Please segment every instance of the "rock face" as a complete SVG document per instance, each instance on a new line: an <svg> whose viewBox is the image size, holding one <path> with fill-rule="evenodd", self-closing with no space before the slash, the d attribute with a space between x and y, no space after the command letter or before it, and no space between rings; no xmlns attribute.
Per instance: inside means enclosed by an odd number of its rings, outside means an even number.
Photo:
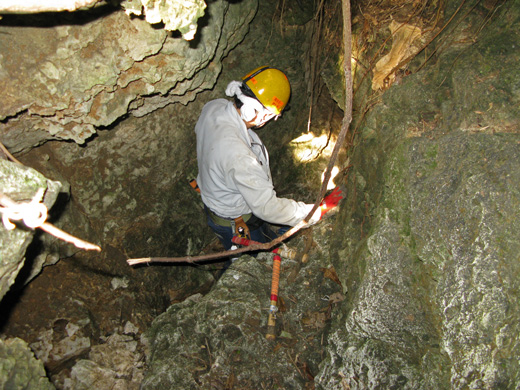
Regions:
<svg viewBox="0 0 520 390"><path fill-rule="evenodd" d="M502 12L472 47L453 47L443 53L429 70L404 79L401 85L391 88L370 114L362 131L363 153L355 158L350 178L349 193L356 193L343 208L336 228L334 265L348 290L346 303L330 334L327 358L316 381L323 389L362 388L515 388L519 387L518 340L518 279L520 174L518 168L520 154L518 108L520 79L513 64L520 54L518 29L520 21L520 10L517 3Z"/></svg>
<svg viewBox="0 0 520 390"><path fill-rule="evenodd" d="M54 387L46 376L42 361L37 360L25 341L18 338L0 340L0 388L8 388L53 389ZM32 200L37 203L43 203L49 210L54 203L63 185L59 182L50 180L34 170L6 160L0 159L0 181L1 195L23 207ZM23 228L24 223L15 215L10 222L15 223L19 226L11 230L6 230L7 219L0 228L0 298L3 298L9 289L15 282L16 278L24 266L26 271L25 280L31 280L40 272L46 260L40 257L37 262L25 264L25 252L32 241L35 233L33 229ZM13 210L17 212L23 211L17 208ZM8 217L3 212L2 217ZM3 316L8 315L4 311Z"/></svg>
<svg viewBox="0 0 520 390"><path fill-rule="evenodd" d="M0 358L2 362L0 366L0 386L4 389L20 389L18 388L33 389L50 390L55 388L49 381L45 374L45 370L41 361L37 361L31 351L23 340L15 338L4 341L0 341Z"/></svg>
<svg viewBox="0 0 520 390"><path fill-rule="evenodd" d="M13 152L33 147L51 139L71 140L82 143L101 127L106 126L131 112L138 117L175 102L186 104L201 90L212 88L220 71L222 58L242 40L256 11L257 1L247 1L234 4L218 0L206 9L206 15L213 23L202 23L196 43L189 43L137 18L130 18L122 12L104 8L68 15L58 15L50 21L39 15L5 16L0 22L0 44L11 55L0 57L0 83L5 93L0 115L0 140ZM170 112L165 112L164 123L154 123L150 126L159 126L172 138L160 140L153 136L159 130L135 126L118 139L119 132L112 143L101 149L89 148L87 154L67 143L57 150L67 159L55 158L50 149L27 163L68 186L71 182L81 212L76 211L72 225L84 226L81 230L97 242L100 233L104 242L126 242L129 256L137 255L135 238L149 225L164 232L160 225L166 223L174 224L179 215L176 205L161 197L160 206L149 197L142 221L135 218L136 196L143 193L142 178L154 170L153 163L170 167L167 178L156 169L158 186L154 186L154 194L172 195L180 174L186 174L193 157L186 145L191 135L191 123L182 122L187 128L171 130ZM44 202L50 206L57 197L59 183L45 179L34 170L14 169L15 165L2 160L2 191L8 195L14 191L30 200L34 193L28 193L31 188L16 188L13 183L34 181L48 191ZM13 259L14 266L2 273L1 297L5 294L23 263L23 255L32 238L32 232L16 230L10 232L0 231L4 259ZM32 274L38 274L43 262L56 262L61 256L72 256L71 252L58 254L49 252L38 257ZM186 233L181 245L197 247L197 236ZM173 218L156 217L166 206L172 210ZM61 217L61 224L68 225L71 214ZM82 163L85 172L71 167ZM159 235L156 239L158 247L164 249ZM121 215L112 220L110 210ZM125 167L128 162L135 163L134 168ZM174 152L176 147L183 151L182 155ZM123 175L128 187L120 182ZM193 229L199 229L198 224L191 224ZM141 138L142 133L152 138ZM155 162L151 155L159 156Z"/></svg>
<svg viewBox="0 0 520 390"><path fill-rule="evenodd" d="M304 265L290 260L283 260L280 284L281 305L277 317L277 338L274 342L266 339L268 313L270 297L272 254L262 254L255 258L246 255L233 263L209 294L194 296L180 304L171 306L168 310L157 318L148 333L151 353L149 357L147 374L142 384L142 389L233 388L305 388L306 384L310 384L322 358L321 345L326 335L326 326L343 296L332 266L318 249L310 254L311 261ZM331 225L321 227L323 233L330 232ZM301 239L297 249L304 251Z"/></svg>
<svg viewBox="0 0 520 390"><path fill-rule="evenodd" d="M236 3L221 1L212 2L206 11L205 21L212 20L201 27L195 44L174 36L162 29L155 28L141 18L129 18L123 11L106 8L56 17L51 22L38 16L5 16L0 23L0 50L10 55L0 57L0 82L5 98L0 113L0 131L2 142L14 152L34 147L50 139L72 140L81 144L95 134L97 128L110 125L127 114L141 116L174 102L188 103L198 92L212 87L221 69L220 61L243 37L256 10L256 0L248 0ZM34 27L50 23L49 28Z"/></svg>
<svg viewBox="0 0 520 390"><path fill-rule="evenodd" d="M11 183L30 183L29 171L39 187L47 188L45 203L50 207L58 195L60 181L69 193L51 214L53 223L70 233L99 244L103 250L99 255L86 254L43 236L36 239L20 282L20 288L28 274L36 275L44 264L62 261L25 289L21 299L17 288L9 299L24 301L14 309L2 301L11 321L7 334L21 336L44 364L57 388L92 388L93 382L103 383L103 388L138 388L143 373L141 333L151 322L151 317L192 292L205 292L215 280L209 270L191 267L135 270L126 265L125 258L152 255L186 255L197 253L207 242L207 229L197 195L188 187L188 179L194 177L192 146L193 125L201 106L195 106L192 120L186 120L180 109L202 91L213 87L220 72L222 58L242 40L256 11L257 1L234 2L212 2L200 22L200 35L190 43L138 18L130 18L122 12L104 8L64 16L54 15L51 22L43 16L5 16L0 22L2 44L12 55L2 57L1 84L6 92L0 127L0 140L13 152L28 149L51 139L72 140L68 143L48 143L19 158L44 174L1 160L2 191L16 192L16 199L30 200L34 194L25 188L11 188ZM33 238L33 232L18 229L7 233L2 227L2 297L9 288L23 264L26 249ZM100 130L130 113L136 121L112 131ZM78 147L97 131L97 147ZM145 116L161 107L163 115L152 119ZM130 356L125 364L117 363L120 356Z"/></svg>
<svg viewBox="0 0 520 390"><path fill-rule="evenodd" d="M32 201L36 203L43 203L49 210L56 200L62 186L60 182L49 180L34 169L28 168L15 163L0 159L0 181L1 195L6 197L20 206L26 205ZM0 257L2 261L0 265L0 300L4 296L14 282L25 261L25 251L33 239L34 229L24 228L24 223L20 220L22 213L19 218L15 217L11 222L15 222L23 228L13 227L12 231L6 228L6 221L0 228ZM30 264L26 267L31 268L28 279L30 280L40 272L43 264L40 262L36 264ZM23 211L17 208L13 210L18 214ZM41 191L41 195L36 195Z"/></svg>
<svg viewBox="0 0 520 390"><path fill-rule="evenodd" d="M509 317L518 315L515 291L519 269L517 262L518 186L520 178L516 167L519 148L517 135L468 134L457 129L437 139L413 138L401 144L389 155L382 174L385 185L378 208L372 217L373 226L361 244L348 244L362 253L354 257L348 248L341 249L334 264L347 263L341 273L348 281L350 308L338 322L338 329L330 335L330 359L325 365L318 382L325 388L341 388L340 372L346 383L356 383L361 387L444 388L448 387L513 388L518 385L513 375L518 374L516 326Z"/></svg>

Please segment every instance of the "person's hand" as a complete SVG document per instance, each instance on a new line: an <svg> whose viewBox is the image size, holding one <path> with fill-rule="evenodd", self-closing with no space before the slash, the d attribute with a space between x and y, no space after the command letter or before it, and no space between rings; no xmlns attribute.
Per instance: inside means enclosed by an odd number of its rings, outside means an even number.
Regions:
<svg viewBox="0 0 520 390"><path fill-rule="evenodd" d="M344 197L344 194L339 187L336 187L332 192L323 199L318 210L320 210L321 211L320 218L324 216L327 212L333 208L335 208Z"/></svg>
<svg viewBox="0 0 520 390"><path fill-rule="evenodd" d="M307 223L310 225L316 224L327 212L336 207L339 203L344 197L344 194L339 187L336 187L329 195L325 196L320 205L314 213ZM308 208L312 209L313 205L308 204Z"/></svg>

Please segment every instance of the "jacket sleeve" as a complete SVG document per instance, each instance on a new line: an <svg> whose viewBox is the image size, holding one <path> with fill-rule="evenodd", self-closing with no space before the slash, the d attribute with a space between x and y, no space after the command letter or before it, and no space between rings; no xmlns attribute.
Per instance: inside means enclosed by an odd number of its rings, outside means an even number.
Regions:
<svg viewBox="0 0 520 390"><path fill-rule="evenodd" d="M311 210L313 206L290 199L277 197L272 182L260 165L253 153L248 151L243 154L238 155L236 154L228 160L229 167L228 172L228 178L231 182L229 184L235 186L245 200L254 215L270 223L293 226L303 220Z"/></svg>

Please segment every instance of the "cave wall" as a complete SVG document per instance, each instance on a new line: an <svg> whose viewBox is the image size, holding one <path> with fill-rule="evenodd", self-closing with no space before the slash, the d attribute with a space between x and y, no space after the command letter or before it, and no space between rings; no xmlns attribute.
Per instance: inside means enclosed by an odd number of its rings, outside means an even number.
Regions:
<svg viewBox="0 0 520 390"><path fill-rule="evenodd" d="M247 0L235 3L224 1L212 2L198 22L199 32L196 40L188 41L139 17L129 17L123 10L107 6L85 11L51 15L5 15L0 22L2 51L10 54L2 56L0 81L4 95L4 103L0 111L2 142L14 152L34 147L50 139L71 140L81 144L94 135L98 128L110 125L127 114L141 116L172 103L192 101L197 93L213 86L221 69L220 60L243 39L249 22L256 12L256 0Z"/></svg>
<svg viewBox="0 0 520 390"><path fill-rule="evenodd" d="M367 100L370 105L366 118L358 105L345 177L347 198L333 221L325 221L313 229L315 248L309 252L312 265L320 264L319 270L287 261L281 279L281 295L286 302L278 318L277 339L269 344L265 339L270 261L266 258L241 258L208 295L174 305L156 319L147 335L151 343L150 364L143 383L149 389L167 386L191 387L247 387L344 389L517 388L519 384L518 347L518 203L519 197L518 78L517 74L519 5L511 2L497 5L471 3L459 9L456 3L447 4L445 22L456 12L455 23L444 29L428 52L411 63L408 70L391 87ZM339 288L322 297L329 305L320 305L306 298L319 296L324 275L332 275L335 271ZM235 283L240 280L249 285L251 274L258 279L259 292ZM322 356L309 355L306 348L321 348L313 343L320 338ZM313 288L297 292L296 282ZM267 273L257 269L258 263L266 265ZM310 324L316 327L314 334L305 328ZM301 241L290 242L301 250Z"/></svg>
<svg viewBox="0 0 520 390"><path fill-rule="evenodd" d="M2 296L18 275L17 283L2 304L3 317L0 325L6 337L22 337L46 368L57 388L92 388L89 379L102 377L107 386L138 386L142 373L143 344L139 340L141 332L170 304L194 292L205 292L214 281L211 268L182 267L133 269L125 262L128 257L189 255L197 253L213 239L206 226L198 195L191 190L187 181L197 175L193 128L203 101L186 110L186 105L201 91L212 88L221 70L221 59L244 37L257 8L255 1L232 3L213 1L199 24L201 32L196 41L188 42L138 18L129 18L123 11L104 8L71 14L5 16L2 20L2 45L14 48L12 57L2 56L2 83L6 92L0 139L20 159L26 166L42 173L23 181L62 184L65 191L53 208L49 199L57 197L57 189L48 190L49 221L70 233L101 246L102 253L89 253L37 231L17 229L8 236L2 233L2 258L9 258L15 266L2 274ZM12 174L16 164L5 161L2 177L5 183L16 182L19 176ZM23 366L6 367L1 376L24 378ZM44 267L55 264L32 283L24 287ZM71 368L78 360L87 358L84 362L71 375ZM25 199L26 191L20 189L15 200ZM22 235L23 245L11 238ZM121 356L128 356L128 362L120 364ZM134 121L124 121L129 115ZM146 115L158 111L159 115Z"/></svg>
<svg viewBox="0 0 520 390"><path fill-rule="evenodd" d="M350 196L338 216L331 253L333 263L344 286L347 297L339 315L334 319L327 349L328 354L316 379L319 388L330 389L353 388L515 388L519 387L518 342L518 268L519 136L518 106L520 81L517 70L520 12L519 2L510 2L491 10L483 4L472 3L461 9L455 24L445 29L451 34L438 39L444 44L422 70L403 79L383 94L382 100L373 107L362 125L347 182ZM457 11L457 4L447 8L447 17ZM487 25L482 31L478 30L485 20Z"/></svg>
<svg viewBox="0 0 520 390"><path fill-rule="evenodd" d="M98 15L66 30L93 42L94 53L106 46L113 49L119 42L99 35L93 38L93 29L109 28L117 17L124 28L138 24L146 36L160 37L161 45L181 48L180 53L164 52L143 56L134 69L135 86L150 78L139 72L157 71L152 81L165 90L172 84L179 86L163 94L152 92L149 86L140 91L141 95L128 106L128 113L121 115L118 98L106 98L116 105L105 112L112 117L100 126L92 125L97 133L63 142L69 135L61 131L51 135L46 129L36 131L31 121L40 122L39 114L23 110L4 119L1 139L23 163L62 183L69 191L51 211L51 222L72 234L100 245L102 253L86 253L46 235L37 235L33 250L25 256L38 259L48 266L37 279L22 289L25 275L19 275L19 284L2 305L8 316L2 324L6 337L22 337L44 364L53 383L59 388L91 388L93 382L104 383L102 387L138 385L142 378L145 346L140 336L158 314L171 304L195 293L205 293L214 281L215 266L128 267L126 258L149 256L180 256L196 254L215 239L207 227L200 198L187 184L197 174L193 128L204 103L213 98L223 97L226 84L264 63L286 70L292 85L291 110L261 135L269 147L281 194L314 202L316 186L327 159L321 158L312 175L305 162L294 162L292 139L305 132L307 88L302 50L306 45L307 23L312 19L312 9L291 5L293 25L273 24L273 19L280 21L282 11L275 2L265 3L259 10L254 2L213 2L209 5L208 18L200 20L202 36L189 43L148 26L138 19L127 20L114 12ZM50 49L46 56L62 50L52 38L65 27L55 22L42 32ZM220 63L231 47L243 39L255 12L256 18L246 44L234 50ZM81 76L73 72L73 78L64 77L54 80L66 90ZM76 56L62 64L89 62L80 46ZM191 77L195 61L209 63L208 68ZM11 32L41 31L35 26L12 26ZM211 89L197 93L185 91L195 83ZM65 103L48 100L51 96L42 97L52 109ZM119 48L102 62L118 61ZM115 83L130 76L119 73L109 81ZM105 96L119 88L112 86L98 93ZM51 99L69 99L68 95L55 93ZM322 121L319 131L326 131L330 123ZM151 41L137 34L136 39L146 40L140 51ZM290 39L295 43L287 48L284 38ZM169 80L189 78L185 83ZM77 21L73 15L68 15L67 21ZM91 61L100 62L99 53ZM39 91L31 99L39 99ZM175 98L176 91L184 95Z"/></svg>
<svg viewBox="0 0 520 390"><path fill-rule="evenodd" d="M5 92L0 133L0 139L12 153L39 145L50 140L72 140L77 143L51 144L21 158L26 164L72 188L71 204L54 213L54 222L86 239L120 248L124 245L127 256L144 256L137 243L148 241L147 254L191 253L205 244L196 229L204 231L203 224L190 192L185 189L187 180L195 176L192 131L199 105L189 119L181 107L193 99L198 92L213 87L221 68L221 60L247 33L249 23L256 11L257 3L248 1L235 4L212 2L200 24L196 42L189 42L137 17L129 18L123 11L108 7L68 14L34 15L6 15L1 21L2 37L0 44L10 48L10 56L3 56L1 82ZM110 132L108 126L114 126L130 114L140 118L149 113L176 102L177 106L167 108L159 119L136 120L135 124ZM161 236L180 220L198 220L180 226L182 241L169 240ZM88 148L77 147L88 139L93 141ZM61 252L60 257L73 255L71 251ZM173 248L165 248L163 242L168 242ZM45 252L50 256L56 248ZM165 173L156 167L165 167Z"/></svg>

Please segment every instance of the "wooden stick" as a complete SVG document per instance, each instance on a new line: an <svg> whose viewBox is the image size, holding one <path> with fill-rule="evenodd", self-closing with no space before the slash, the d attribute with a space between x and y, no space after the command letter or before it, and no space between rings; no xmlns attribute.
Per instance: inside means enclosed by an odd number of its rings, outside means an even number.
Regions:
<svg viewBox="0 0 520 390"><path fill-rule="evenodd" d="M0 149L2 150L9 160L18 164L23 165L20 161L15 158L3 144L3 143L0 142Z"/></svg>
<svg viewBox="0 0 520 390"><path fill-rule="evenodd" d="M136 258L128 259L127 262L130 265L135 265L149 263L192 263L213 260L242 253L261 250L267 251L271 249L282 242L286 239L294 234L301 229L310 226L306 221L302 221L281 236L268 243L256 243L249 246L233 250L225 251L206 255L194 256L172 257L156 257Z"/></svg>

